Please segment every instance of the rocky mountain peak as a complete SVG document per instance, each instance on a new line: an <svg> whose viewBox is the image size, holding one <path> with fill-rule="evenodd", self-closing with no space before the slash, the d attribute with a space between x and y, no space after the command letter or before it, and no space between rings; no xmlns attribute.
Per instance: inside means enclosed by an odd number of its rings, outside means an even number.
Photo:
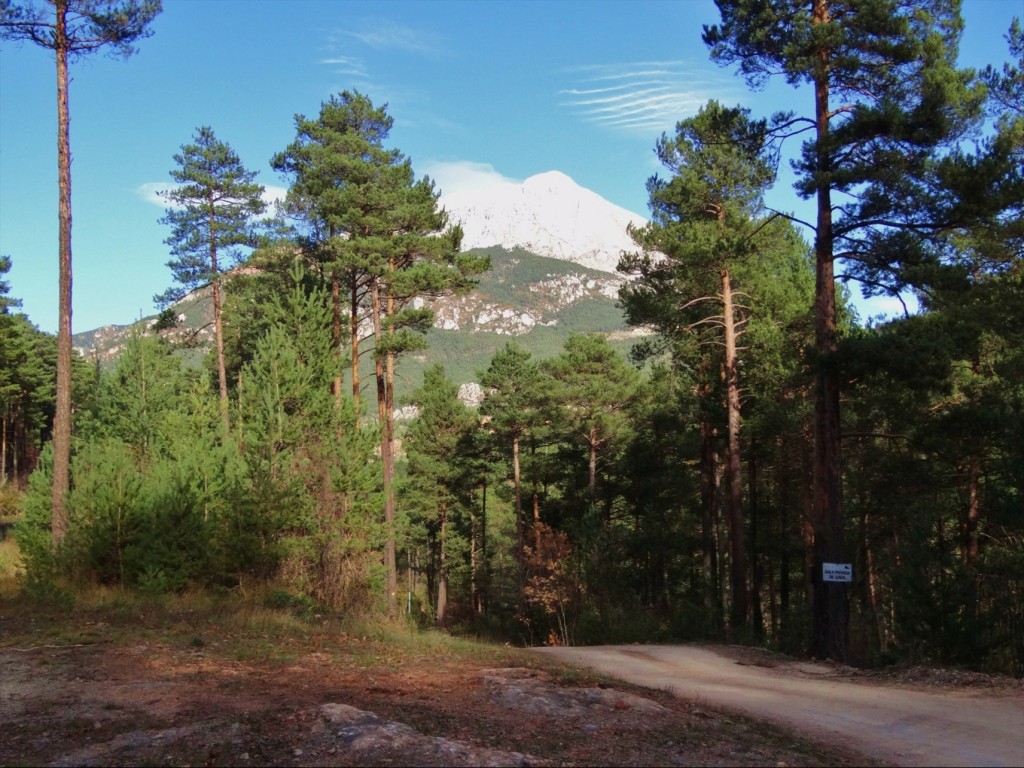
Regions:
<svg viewBox="0 0 1024 768"><path fill-rule="evenodd" d="M642 217L607 201L595 193L580 186L566 174L558 171L550 171L530 177L520 184L503 184L484 190L443 195L441 201L453 223L460 223L464 231L463 247L467 249L500 246L507 249L521 248L542 256L568 261L604 272L615 273L621 251L636 249L626 229L630 223L640 227L646 220Z"/></svg>

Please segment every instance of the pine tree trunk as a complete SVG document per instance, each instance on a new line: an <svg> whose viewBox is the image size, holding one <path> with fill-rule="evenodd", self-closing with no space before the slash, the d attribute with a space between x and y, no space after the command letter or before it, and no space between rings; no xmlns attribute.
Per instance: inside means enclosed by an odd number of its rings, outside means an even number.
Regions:
<svg viewBox="0 0 1024 768"><path fill-rule="evenodd" d="M517 569L516 583L517 603L520 616L526 616L525 588L526 584L526 564L525 551L527 531L522 499L522 486L520 452L520 434L513 434L513 467L514 507L516 530L516 542L515 557Z"/></svg>
<svg viewBox="0 0 1024 768"><path fill-rule="evenodd" d="M764 621L761 595L764 575L758 550L759 521L757 478L757 461L751 444L751 455L747 458L748 470L748 484L750 527L750 553L752 577L751 592L751 620L754 638L759 641L764 638Z"/></svg>
<svg viewBox="0 0 1024 768"><path fill-rule="evenodd" d="M871 523L870 515L865 507L862 522L865 570L868 603L877 631L877 640L882 654L887 653L889 636L884 613L881 603L880 592L870 529Z"/></svg>
<svg viewBox="0 0 1024 768"><path fill-rule="evenodd" d="M837 348L837 319L833 245L831 189L829 180L831 165L828 143L830 114L828 70L831 51L820 50L815 68L814 80L818 184L815 250L816 261L815 342L818 355L815 394L814 508L813 515L814 535L812 628L811 653L816 657L848 662L848 628L845 584L822 581L822 564L826 562L842 562L844 557L841 491L840 400L839 385L834 359ZM830 21L829 0L813 0L813 24L822 26Z"/></svg>
<svg viewBox="0 0 1024 768"><path fill-rule="evenodd" d="M335 358L340 361L341 351L341 336L342 336L340 275L335 268L331 273L332 324L332 352ZM336 403L339 407L341 403L342 385L341 367L339 362L331 387Z"/></svg>
<svg viewBox="0 0 1024 768"><path fill-rule="evenodd" d="M470 600L474 613L480 614L480 587L479 580L480 558L480 523L479 516L474 514L471 519L470 548Z"/></svg>
<svg viewBox="0 0 1024 768"><path fill-rule="evenodd" d="M22 470L23 466L21 458L25 451L24 438L24 421L21 408L15 408L12 418L12 436L10 449L12 462L12 476L18 488L22 486Z"/></svg>
<svg viewBox="0 0 1024 768"><path fill-rule="evenodd" d="M968 458L967 473L967 504L961 521L961 552L962 562L969 568L973 568L979 555L978 526L981 510L981 498L980 489L982 469L980 457L975 453ZM976 355L971 362L972 373L976 376L981 376L981 364L979 359Z"/></svg>
<svg viewBox="0 0 1024 768"><path fill-rule="evenodd" d="M9 409L5 408L3 414L2 418L0 418L0 487L5 486L8 480L7 465L7 441L8 419Z"/></svg>
<svg viewBox="0 0 1024 768"><path fill-rule="evenodd" d="M355 418L355 428L359 429L361 415L360 402L360 374L359 365L360 361L359 348L359 299L358 290L359 284L358 277L354 271L351 276L350 313L350 332L352 395Z"/></svg>
<svg viewBox="0 0 1024 768"><path fill-rule="evenodd" d="M388 448L385 459L385 516L388 527L388 539L386 545L385 557L388 575L388 591L393 594L393 603L397 598L398 585L396 553L396 532L395 528L397 503L394 484L395 466L395 455L394 442L395 434L394 419L395 403L394 394L395 354L389 344L385 359L386 386L385 391L385 425ZM386 297L385 314L390 321L393 317L395 312L394 297L389 285ZM389 339L395 331L389 324L387 332ZM394 262L389 262L389 273L393 273L395 269Z"/></svg>
<svg viewBox="0 0 1024 768"><path fill-rule="evenodd" d="M591 508L594 508L596 504L596 480L597 458L597 428L592 428L588 435L589 458L588 467L588 495Z"/></svg>
<svg viewBox="0 0 1024 768"><path fill-rule="evenodd" d="M514 499L514 507L517 543L517 549L520 553L525 543L525 522L522 504L521 472L520 463L520 439L518 434L514 434L512 444Z"/></svg>
<svg viewBox="0 0 1024 768"><path fill-rule="evenodd" d="M479 520L480 526L479 571L477 609L478 614L485 614L487 609L486 593L489 583L489 576L487 546L487 482L486 477L483 482L481 512Z"/></svg>
<svg viewBox="0 0 1024 768"><path fill-rule="evenodd" d="M62 542L68 530L68 515L65 503L70 486L72 323L72 252L71 167L68 92L68 77L67 0L55 0L55 36L54 45L57 73L59 210L59 307L56 367L56 404L53 428L54 461L53 466L51 536L54 547Z"/></svg>
<svg viewBox="0 0 1024 768"><path fill-rule="evenodd" d="M725 506L729 533L731 606L729 633L735 639L735 632L742 632L747 625L748 606L742 499L742 469L740 443L740 400L738 378L735 321L730 272L723 268L720 272L725 351L724 372L727 396L727 444L725 473L726 485Z"/></svg>
<svg viewBox="0 0 1024 768"><path fill-rule="evenodd" d="M790 465L785 439L779 438L778 443L777 478L776 482L778 505L780 511L779 530L779 539L781 549L779 563L779 612L777 638L788 634L790 606L790 536L789 513L791 508L790 487Z"/></svg>
<svg viewBox="0 0 1024 768"><path fill-rule="evenodd" d="M713 437L714 430L708 419L702 415L699 427L700 451L700 485L701 491L703 574L705 598L705 607L709 616L714 617L715 627L720 624L721 606L718 588L718 562L716 542L714 530L714 512L717 505L717 457L714 450Z"/></svg>
<svg viewBox="0 0 1024 768"><path fill-rule="evenodd" d="M216 351L217 360L220 408L226 436L229 431L228 396L223 336L221 282L217 269L216 249L211 252L211 260L213 279L212 287Z"/></svg>
<svg viewBox="0 0 1024 768"><path fill-rule="evenodd" d="M378 353L375 357L375 373L377 384L377 393L378 415L381 433L381 453L383 480L385 531L385 565L387 582L386 586L388 610L391 615L396 615L397 607L397 562L395 546L395 502L393 484L393 436L390 430L393 426L393 417L389 418L388 403L387 380L385 370L385 356ZM379 283L377 279L373 279L371 286L371 297L375 338L380 346L382 342L381 314L382 310Z"/></svg>
<svg viewBox="0 0 1024 768"><path fill-rule="evenodd" d="M980 496L981 460L976 456L972 456L968 461L967 493L968 499L963 525L962 560L969 567L973 567L977 559L979 553L978 534L977 530L981 507Z"/></svg>
<svg viewBox="0 0 1024 768"><path fill-rule="evenodd" d="M442 503L439 508L439 545L438 590L437 606L435 616L437 625L441 627L446 625L448 595L446 538L447 532L447 505Z"/></svg>

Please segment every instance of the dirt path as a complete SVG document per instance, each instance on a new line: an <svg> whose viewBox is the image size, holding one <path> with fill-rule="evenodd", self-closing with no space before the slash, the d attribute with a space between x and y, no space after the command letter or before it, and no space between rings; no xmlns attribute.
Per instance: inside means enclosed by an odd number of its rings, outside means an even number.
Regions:
<svg viewBox="0 0 1024 768"><path fill-rule="evenodd" d="M1024 698L1019 691L983 689L919 690L871 681L842 679L830 665L790 661L769 663L735 660L720 652L692 646L609 646L574 648L544 648L537 651L567 663L650 688L670 691L683 698L743 712L883 761L908 766L1024 766Z"/></svg>

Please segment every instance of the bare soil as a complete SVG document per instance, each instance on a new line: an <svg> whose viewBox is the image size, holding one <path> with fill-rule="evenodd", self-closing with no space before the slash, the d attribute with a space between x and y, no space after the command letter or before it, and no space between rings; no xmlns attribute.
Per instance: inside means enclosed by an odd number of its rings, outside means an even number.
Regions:
<svg viewBox="0 0 1024 768"><path fill-rule="evenodd" d="M27 620L23 610L10 612L0 603L0 765L157 765L180 766L450 765L787 766L880 764L834 746L821 746L781 728L655 690L640 688L564 667L532 653L504 647L455 643L441 638L397 641L349 636L325 626L283 636L252 629L230 632L209 619L138 621L122 616L115 627L93 616Z"/></svg>

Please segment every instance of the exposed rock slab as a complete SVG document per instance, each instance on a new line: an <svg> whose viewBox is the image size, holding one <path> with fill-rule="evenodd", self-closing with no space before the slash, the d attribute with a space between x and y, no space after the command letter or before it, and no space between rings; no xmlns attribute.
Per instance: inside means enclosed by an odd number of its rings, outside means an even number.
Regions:
<svg viewBox="0 0 1024 768"><path fill-rule="evenodd" d="M336 733L339 752L343 749L362 753L371 762L374 754L396 750L406 753L413 752L420 756L420 765L479 766L551 766L550 761L521 753L491 749L441 737L428 736L403 723L385 720L373 713L340 703L326 703L319 708L320 715Z"/></svg>

